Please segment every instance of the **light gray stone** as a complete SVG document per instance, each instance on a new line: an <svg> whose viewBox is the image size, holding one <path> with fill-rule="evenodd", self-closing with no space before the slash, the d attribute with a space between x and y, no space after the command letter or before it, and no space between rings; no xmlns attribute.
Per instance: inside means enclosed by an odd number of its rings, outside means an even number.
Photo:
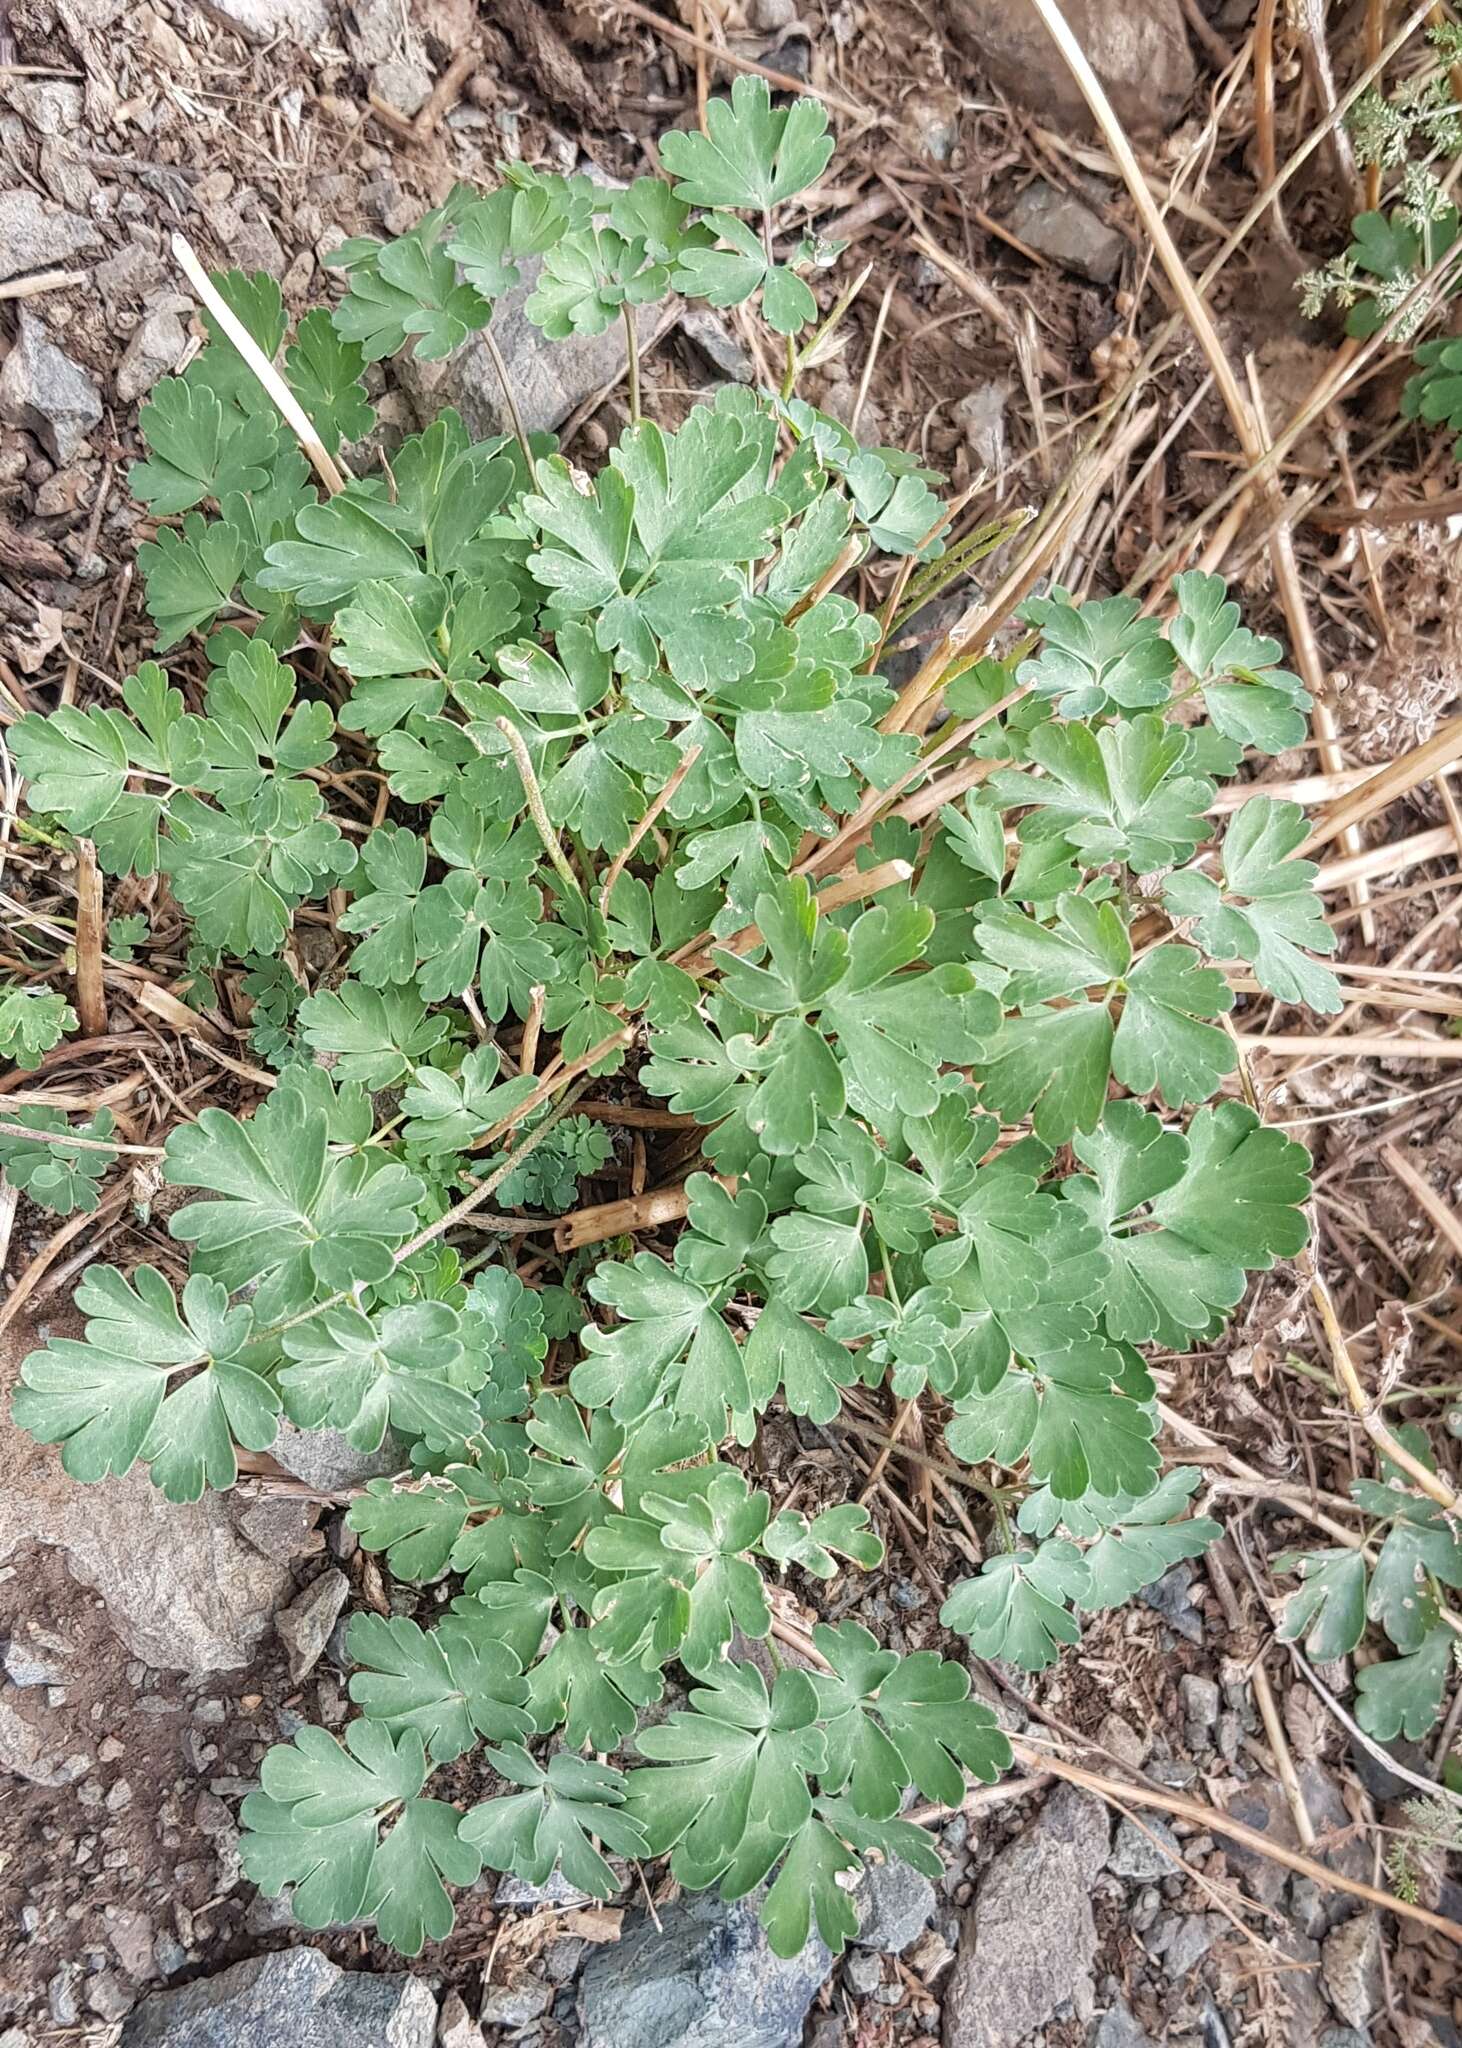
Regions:
<svg viewBox="0 0 1462 2048"><path fill-rule="evenodd" d="M0 1773L8 1772L41 1786L55 1786L69 1782L60 1750L55 1740L43 1725L29 1718L4 1699L0 1699Z"/></svg>
<svg viewBox="0 0 1462 2048"><path fill-rule="evenodd" d="M396 57L375 68L372 78L372 89L381 100L404 116L410 117L418 111L429 95L433 82L432 73L426 65L414 59Z"/></svg>
<svg viewBox="0 0 1462 2048"><path fill-rule="evenodd" d="M1091 2048L1153 2048L1151 2037L1138 2023L1125 2003L1119 1998L1102 2018L1092 2037Z"/></svg>
<svg viewBox="0 0 1462 2048"><path fill-rule="evenodd" d="M322 1654L349 1595L350 1581L345 1573L336 1568L330 1568L317 1577L291 1605L276 1617L276 1628L288 1651L291 1679L297 1683L311 1671Z"/></svg>
<svg viewBox="0 0 1462 2048"><path fill-rule="evenodd" d="M1381 1941L1379 1918L1374 1911L1364 1911L1344 1922L1324 1940L1321 1950L1321 1970L1325 1991L1337 2014L1351 2027L1363 2030L1382 2000Z"/></svg>
<svg viewBox="0 0 1462 2048"><path fill-rule="evenodd" d="M576 1888L556 1868L543 1885L538 1885L512 1874L505 1874L498 1880L494 1894L494 1904L499 1907L533 1907L548 1905L560 1908L575 1908L589 1904L589 1895Z"/></svg>
<svg viewBox="0 0 1462 2048"><path fill-rule="evenodd" d="M957 1957L944 1999L943 2048L1014 2048L1067 2002L1090 2014L1097 1935L1091 1907L1091 1888L1109 1853L1109 1822L1102 1803L1071 1786L1060 1785L1038 1815L993 1862L964 1921Z"/></svg>
<svg viewBox="0 0 1462 2048"><path fill-rule="evenodd" d="M861 1921L855 1943L871 1950L901 1953L923 1932L933 1915L937 1896L929 1879L900 1861L870 1866L853 1898Z"/></svg>
<svg viewBox="0 0 1462 2048"><path fill-rule="evenodd" d="M50 204L40 194L26 187L0 193L0 279L65 265L82 252L96 246L99 238L92 222L64 207Z"/></svg>
<svg viewBox="0 0 1462 2048"><path fill-rule="evenodd" d="M1128 1816L1120 1819L1106 1868L1127 1882L1147 1884L1180 1874L1181 1851L1170 1828L1154 1816L1145 1816L1141 1826Z"/></svg>
<svg viewBox="0 0 1462 2048"><path fill-rule="evenodd" d="M132 403L147 393L159 379L172 371L182 356L187 344L187 335L177 314L166 309L148 313L133 332L116 373L117 396L125 403Z"/></svg>
<svg viewBox="0 0 1462 2048"><path fill-rule="evenodd" d="M1220 1689L1215 1681L1202 1675L1186 1674L1179 1682L1179 1695L1184 1724L1185 1739L1190 1749L1201 1749L1212 1744L1222 1704Z"/></svg>
<svg viewBox="0 0 1462 2048"><path fill-rule="evenodd" d="M357 1450L341 1432L331 1429L306 1430L284 1420L270 1449L271 1456L285 1470L325 1496L348 1491L375 1477L386 1476L402 1469L406 1462L404 1451L390 1434L377 1452L367 1453Z"/></svg>
<svg viewBox="0 0 1462 2048"><path fill-rule="evenodd" d="M1163 1954L1163 1966L1168 1977L1176 1981L1187 1975L1208 1952L1224 1923L1218 1915L1189 1914L1181 1918Z"/></svg>
<svg viewBox="0 0 1462 2048"><path fill-rule="evenodd" d="M35 432L53 458L64 466L102 416L101 398L91 378L52 342L42 320L21 311L18 337L0 369L0 419ZM0 243L3 247L3 230L0 226Z"/></svg>
<svg viewBox="0 0 1462 2048"><path fill-rule="evenodd" d="M251 42L272 42L281 37L309 50L326 38L331 25L329 11L324 0L194 0L194 4L221 25L234 30Z"/></svg>
<svg viewBox="0 0 1462 2048"><path fill-rule="evenodd" d="M344 1973L316 1950L300 1947L261 1956L179 1989L155 1992L140 2003L123 2025L119 2048L283 2048L416 2048L432 2048L437 2020L436 2001L423 1982L402 1974Z"/></svg>
<svg viewBox="0 0 1462 2048"><path fill-rule="evenodd" d="M590 1956L579 1985L580 2048L790 2048L799 2043L810 2002L832 1967L832 1959L816 1936L796 1958L775 1957L757 1918L754 1899L726 1904L710 1893L696 1893L661 1909L659 1927L645 1914L632 1917L619 1944L600 1947Z"/></svg>
<svg viewBox="0 0 1462 2048"><path fill-rule="evenodd" d="M1128 130L1144 135L1169 128L1181 118L1198 76L1179 0L1064 0L1063 15ZM1090 130L1092 123L1086 102L1030 0L955 0L949 11L956 33L976 52L989 79L1052 128Z"/></svg>
<svg viewBox="0 0 1462 2048"><path fill-rule="evenodd" d="M437 2048L484 2048L484 2036L459 1993L450 1989L443 2000L438 2017L437 2034Z"/></svg>
<svg viewBox="0 0 1462 2048"><path fill-rule="evenodd" d="M512 1985L490 1986L484 1991L480 2008L481 2021L488 2026L514 2029L527 2026L544 2013L552 2001L553 1991L551 1986L531 1976L524 1976Z"/></svg>
<svg viewBox="0 0 1462 2048"><path fill-rule="evenodd" d="M1003 225L1021 241L1056 264L1097 284L1109 284L1117 276L1127 244L1124 237L1075 195L1038 178L1019 194L1003 214Z"/></svg>
<svg viewBox="0 0 1462 2048"><path fill-rule="evenodd" d="M38 1640L31 1630L27 1629L7 1640L0 1655L0 1666L11 1683L22 1688L60 1685L65 1683L71 1674L68 1666L48 1643Z"/></svg>
<svg viewBox="0 0 1462 2048"><path fill-rule="evenodd" d="M68 1309L40 1322L21 1316L0 1336L0 1561L36 1543L63 1551L72 1578L96 1591L130 1655L149 1668L199 1674L246 1665L289 1582L283 1567L261 1557L238 1533L225 1497L211 1492L194 1504L169 1503L140 1469L86 1489L83 1496L62 1469L56 1449L38 1444L11 1422L9 1392L23 1358L49 1335L81 1336L83 1319Z"/></svg>
<svg viewBox="0 0 1462 2048"><path fill-rule="evenodd" d="M528 258L521 263L522 283L496 301L491 331L501 350L523 426L529 433L555 430L587 399L618 380L626 368L626 350L622 321L616 320L602 333L553 342L528 320L524 309L541 269L541 258ZM415 411L426 422L447 404L457 408L474 440L510 432L512 427L498 374L482 334L472 336L446 360L431 364L406 355L399 364L400 378ZM639 309L635 323L641 352L646 351L669 314L665 303Z"/></svg>
<svg viewBox="0 0 1462 2048"><path fill-rule="evenodd" d="M298 1556L321 1549L324 1540L313 1527L319 1506L311 1501L290 1497L275 1497L254 1501L239 1515L239 1527L250 1543L264 1556L286 1563Z"/></svg>

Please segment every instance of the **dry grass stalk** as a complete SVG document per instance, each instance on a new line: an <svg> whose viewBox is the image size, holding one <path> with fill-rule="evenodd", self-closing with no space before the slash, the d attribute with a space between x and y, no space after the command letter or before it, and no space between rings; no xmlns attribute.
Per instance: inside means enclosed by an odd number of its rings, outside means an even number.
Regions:
<svg viewBox="0 0 1462 2048"><path fill-rule="evenodd" d="M104 945L105 935L102 880L93 843L85 838L77 840L75 964L76 1007L81 1026L88 1036L99 1037L106 1035L108 1019L104 972Z"/></svg>
<svg viewBox="0 0 1462 2048"><path fill-rule="evenodd" d="M1417 785L1436 776L1462 757L1462 716L1449 721L1428 740L1372 774L1361 786L1329 807L1309 835L1302 850L1308 855L1380 812Z"/></svg>
<svg viewBox="0 0 1462 2048"><path fill-rule="evenodd" d="M1430 1910L1334 1870L1276 1841L1272 1836L1230 1818L1220 1808L1153 1786L1113 1779L1074 1765L1036 1746L1029 1737L1011 1737L1016 1756L1030 1769L1047 1771L1113 1803L1129 1802L1168 1813L1204 1831L1229 1839L1266 1859L1314 1880L1323 1889L1339 1891L1429 1928L1462 1947L1462 1926Z"/></svg>
<svg viewBox="0 0 1462 2048"><path fill-rule="evenodd" d="M601 914L607 916L614 887L640 843L662 814L700 756L702 749L697 743L686 749L676 768L646 809L633 831L625 847L612 862L600 891L598 902Z"/></svg>
<svg viewBox="0 0 1462 2048"><path fill-rule="evenodd" d="M624 1235L651 1230L684 1219L688 1212L689 1198L685 1183L618 1200L585 1207L561 1219L554 1229L554 1246L560 1253L576 1250ZM722 1185L734 1190L734 1182L718 1176Z"/></svg>
<svg viewBox="0 0 1462 2048"><path fill-rule="evenodd" d="M1440 1474L1432 1471L1401 1442L1388 1427L1361 1382L1324 1278L1316 1271L1310 1285L1329 1347L1336 1378L1352 1411L1380 1453L1408 1475L1425 1495L1451 1514L1462 1512L1462 1499ZM1462 1929L1456 1936L1462 1942Z"/></svg>
<svg viewBox="0 0 1462 2048"><path fill-rule="evenodd" d="M1462 1221L1398 1147L1392 1144L1383 1144L1380 1148L1380 1156L1393 1176L1404 1186L1446 1239L1457 1257L1462 1260Z"/></svg>
<svg viewBox="0 0 1462 2048"><path fill-rule="evenodd" d="M171 236L171 249L176 261L224 334L233 345L296 436L302 448L327 490L334 494L344 488L347 473L326 450L313 425L285 381L213 285L188 240L176 232Z"/></svg>
<svg viewBox="0 0 1462 2048"><path fill-rule="evenodd" d="M1268 1035L1236 1033L1238 1045L1242 1051L1286 1058L1332 1058L1342 1056L1384 1059L1427 1059L1447 1062L1462 1059L1462 1040L1377 1033L1358 1033L1343 1037L1303 1034Z"/></svg>

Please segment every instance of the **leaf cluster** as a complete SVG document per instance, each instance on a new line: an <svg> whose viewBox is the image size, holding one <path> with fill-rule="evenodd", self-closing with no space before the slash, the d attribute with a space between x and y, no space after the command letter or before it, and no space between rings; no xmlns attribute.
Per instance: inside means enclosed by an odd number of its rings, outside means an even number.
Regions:
<svg viewBox="0 0 1462 2048"><path fill-rule="evenodd" d="M660 151L667 176L613 189L515 166L493 193L458 190L405 237L343 245L341 303L290 328L270 281L227 275L219 290L337 453L372 430L364 369L403 351L446 356L517 290L546 338L598 332L675 292L759 307L789 348L785 390L720 392L674 429L636 418L590 477L541 436L477 441L450 410L323 496L238 355L219 332L149 405L133 487L158 522L140 557L160 645L203 643L174 680L146 661L113 703L24 715L7 735L35 813L182 913L189 1001L242 1016L274 1086L176 1125L160 1162L170 1266L91 1266L76 1294L85 1334L48 1340L23 1361L15 1417L82 1482L143 1468L173 1501L230 1484L287 1420L393 1461L350 1505L351 1526L401 1581L442 1586L430 1628L401 1613L351 1623L353 1721L271 1751L244 1809L244 1867L308 1927L366 1918L408 1954L451 1928L451 1893L490 1868L608 1893L611 1856L666 1855L682 1884L754 1892L779 1952L853 1931L847 1885L869 1855L938 1868L905 1796L952 1805L1010 1756L961 1667L927 1650L900 1658L851 1620L813 1631L818 1668L763 1678L741 1648L771 1636L779 1578L801 1588L880 1563L883 1544L864 1506L776 1498L742 1455L775 1409L831 1431L852 1387L923 1406L931 1437L993 1509L986 1562L952 1591L943 1618L980 1655L1039 1670L1091 1612L1112 1608L1215 1539L1188 1467L1163 1472L1148 1348L1212 1342L1248 1281L1305 1246L1308 1156L1234 1097L1233 983L1324 1012L1340 1005L1299 810L1256 793L1214 832L1218 779L1305 738L1306 692L1213 576L1179 576L1167 624L1122 599L1034 598L1017 655L957 665L940 687L949 723L921 740L878 670L891 625L834 586L875 551L924 599L992 542L945 542L939 478L896 449L869 448L795 394L818 250L789 244L787 211L829 161L825 114L748 78ZM680 1230L560 1257L554 1229L616 1152L608 1115L630 1085L700 1129ZM111 1121L27 1105L0 1165L55 1213L91 1207L118 1160ZM0 1041L32 1065L74 1020L58 996L0 995ZM479 1745L498 1788L463 1813L443 1772ZM112 922L116 956L148 937L134 912ZM678 1666L686 1703L645 1726ZM1410 1519L1406 1541L1441 1558L1441 1532ZM613 1094L572 1114L571 1077Z"/></svg>

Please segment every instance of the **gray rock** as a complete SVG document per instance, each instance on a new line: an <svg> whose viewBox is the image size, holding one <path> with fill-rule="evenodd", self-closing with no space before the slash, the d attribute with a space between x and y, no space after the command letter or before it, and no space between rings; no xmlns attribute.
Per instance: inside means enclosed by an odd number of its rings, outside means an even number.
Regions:
<svg viewBox="0 0 1462 2048"><path fill-rule="evenodd" d="M73 2028L80 2020L80 2010L76 1992L77 1981L79 1973L73 1965L56 1972L47 1985L47 2002L51 2017L58 2028Z"/></svg>
<svg viewBox="0 0 1462 2048"><path fill-rule="evenodd" d="M102 1917L108 1941L122 1969L136 1980L144 1980L153 1975L155 1970L152 1923L146 1915L136 1908L105 1906Z"/></svg>
<svg viewBox="0 0 1462 2048"><path fill-rule="evenodd" d="M136 1992L113 1971L103 1970L90 1977L85 1988L85 1998L88 2009L103 2020L114 2023L126 2016L136 2002Z"/></svg>
<svg viewBox="0 0 1462 2048"><path fill-rule="evenodd" d="M0 369L0 419L35 432L54 459L63 465L71 460L88 433L103 417L100 396L90 377L51 341L43 322L21 310L18 337Z"/></svg>
<svg viewBox="0 0 1462 2048"><path fill-rule="evenodd" d="M70 1771L56 1740L43 1725L28 1718L9 1703L0 1698L0 1772L9 1772L40 1786L58 1786L69 1782L80 1773Z"/></svg>
<svg viewBox="0 0 1462 2048"><path fill-rule="evenodd" d="M263 43L283 37L307 49L326 39L331 26L329 11L324 0L196 0L202 10L221 25L234 30L249 41Z"/></svg>
<svg viewBox="0 0 1462 2048"><path fill-rule="evenodd" d="M1317 2048L1374 2048L1372 2037L1365 2031L1349 2027L1327 2028L1320 2036Z"/></svg>
<svg viewBox="0 0 1462 2048"><path fill-rule="evenodd" d="M1181 117L1196 81L1196 68L1179 0L1065 0L1063 14L1127 129L1146 134L1171 128ZM1087 105L1035 9L1025 0L955 0L950 12L956 32L975 50L990 80L1053 128L1093 126Z"/></svg>
<svg viewBox="0 0 1462 2048"><path fill-rule="evenodd" d="M317 1577L293 1603L276 1617L276 1628L288 1651L291 1679L296 1683L309 1673L318 1661L349 1595L350 1581L344 1572L332 1567Z"/></svg>
<svg viewBox="0 0 1462 2048"><path fill-rule="evenodd" d="M545 1905L566 1908L585 1906L589 1901L589 1896L569 1883L556 1868L543 1885L537 1885L510 1873L499 1878L494 1895L494 1904L500 1907L533 1907Z"/></svg>
<svg viewBox="0 0 1462 2048"><path fill-rule="evenodd" d="M176 1989L156 1992L136 2007L123 2026L118 2048L277 2048L286 2041L290 2048L432 2048L437 2016L435 1999L422 1981L400 1974L346 1973L310 1948L291 1948L243 1962L215 1976Z"/></svg>
<svg viewBox="0 0 1462 2048"><path fill-rule="evenodd" d="M843 1964L842 1976L847 1989L856 1997L869 1997L878 1990L882 1982L882 1964L877 1954L861 1950L848 1955Z"/></svg>
<svg viewBox="0 0 1462 2048"><path fill-rule="evenodd" d="M64 1684L71 1674L68 1667L48 1645L37 1640L32 1630L10 1638L0 1653L0 1666L11 1683L22 1688Z"/></svg>
<svg viewBox="0 0 1462 2048"><path fill-rule="evenodd" d="M545 2013L554 1998L551 1986L531 1976L525 1976L512 1985L490 1986L483 1993L480 2009L480 2017L484 2025L512 2029L525 2027Z"/></svg>
<svg viewBox="0 0 1462 2048"><path fill-rule="evenodd" d="M1179 1698L1184 1721L1185 1741L1190 1749L1197 1750L1211 1745L1221 1709L1221 1694L1217 1683L1208 1677L1188 1673L1179 1681Z"/></svg>
<svg viewBox="0 0 1462 2048"><path fill-rule="evenodd" d="M263 1556L285 1563L305 1553L321 1549L323 1540L313 1528L319 1505L311 1501L292 1498L267 1498L252 1503L239 1516L239 1527L248 1540Z"/></svg>
<svg viewBox="0 0 1462 2048"><path fill-rule="evenodd" d="M521 262L522 283L496 301L491 330L504 356L508 377L524 427L528 432L556 430L581 403L620 378L627 362L622 322L615 320L603 334L550 342L526 317L524 309L542 266L540 258ZM425 422L448 404L458 409L470 434L477 439L510 432L512 427L497 372L482 335L472 336L446 360L429 364L408 356L399 363L400 380L414 408ZM671 315L663 304L641 308L635 317L640 350L643 355Z"/></svg>
<svg viewBox="0 0 1462 2048"><path fill-rule="evenodd" d="M1003 214L1003 226L1039 254L1096 284L1110 284L1119 271L1127 245L1124 237L1075 195L1038 178L1025 188Z"/></svg>
<svg viewBox="0 0 1462 2048"><path fill-rule="evenodd" d="M660 1928L645 1914L634 1915L618 1944L599 1947L585 1966L579 1988L580 2048L788 2048L800 2041L808 2007L831 1967L832 1957L815 1937L795 1959L780 1959L771 1952L752 1900L726 1904L711 1894L698 1892L660 1910Z"/></svg>
<svg viewBox="0 0 1462 2048"><path fill-rule="evenodd" d="M1208 1952L1224 1924L1220 1917L1215 1915L1189 1914L1180 1920L1163 1954L1164 1969L1168 1977L1175 1981L1187 1975Z"/></svg>
<svg viewBox="0 0 1462 2048"><path fill-rule="evenodd" d="M1150 1736L1145 1732L1140 1732L1129 1722L1114 1712L1110 1712L1102 1719L1097 1736L1098 1743L1120 1762L1134 1769L1140 1769L1150 1752Z"/></svg>
<svg viewBox="0 0 1462 2048"><path fill-rule="evenodd" d="M1091 2048L1153 2048L1151 2037L1137 2022L1124 2002L1119 1998L1103 2016L1092 2037Z"/></svg>
<svg viewBox="0 0 1462 2048"><path fill-rule="evenodd" d="M484 2048L484 2036L458 1992L451 1990L445 1995L439 2012L437 2030L437 2048Z"/></svg>
<svg viewBox="0 0 1462 2048"><path fill-rule="evenodd" d="M1361 1879L1369 1878L1370 1865L1366 1844L1355 1834L1338 1785L1321 1764L1309 1759L1297 1766L1297 1775L1307 1811L1322 1844L1312 1853L1344 1874ZM1292 1849L1299 1846L1288 1804L1280 1787L1271 1780L1259 1780L1235 1790L1226 1803L1232 1817L1272 1837L1279 1844ZM1252 1894L1267 1906L1276 1904L1286 1881L1286 1871L1272 1860L1222 1838L1221 1830L1215 1827L1230 1865L1247 1883ZM1348 1908L1340 1895L1332 1895L1327 1924L1332 1925ZM1337 1837L1331 1844L1324 1838Z"/></svg>
<svg viewBox="0 0 1462 2048"><path fill-rule="evenodd" d="M1141 1826L1127 1816L1120 1820L1106 1866L1115 1876L1129 1882L1146 1884L1179 1874L1181 1854L1176 1838L1168 1826L1154 1816L1145 1817Z"/></svg>
<svg viewBox="0 0 1462 2048"><path fill-rule="evenodd" d="M932 1882L905 1863L895 1861L870 1867L853 1898L861 1919L855 1942L862 1947L885 1952L901 1953L921 1934L934 1914L936 1899Z"/></svg>
<svg viewBox="0 0 1462 2048"><path fill-rule="evenodd" d="M1350 1762L1365 1788L1379 1803L1386 1804L1417 1796L1416 1788L1387 1768L1370 1750L1352 1738L1349 1747ZM1386 1750L1399 1764L1420 1775L1428 1774L1428 1761L1423 1746L1402 1738L1386 1746Z"/></svg>
<svg viewBox="0 0 1462 2048"><path fill-rule="evenodd" d="M1194 1644L1201 1644L1203 1639L1202 1620L1192 1603L1190 1590L1194 1579L1193 1567L1185 1560L1175 1565L1157 1581L1143 1590L1139 1597L1151 1608L1178 1634Z"/></svg>
<svg viewBox="0 0 1462 2048"><path fill-rule="evenodd" d="M757 372L755 361L750 352L738 338L724 315L715 309L701 303L688 303L681 311L679 325L682 332L724 379L737 384L752 384L756 382Z"/></svg>
<svg viewBox="0 0 1462 2048"><path fill-rule="evenodd" d="M1057 1787L1040 1813L993 1862L964 1921L956 1960L945 1996L943 2048L1014 2048L1068 2001L1089 2014L1092 1994L1091 1972L1098 1941L1091 1905L1091 1888L1108 1855L1109 1823L1101 1802L1067 1784Z"/></svg>
<svg viewBox="0 0 1462 2048"><path fill-rule="evenodd" d="M9 1399L0 1397L0 1561L35 1543L63 1550L72 1577L99 1593L113 1627L132 1656L150 1668L199 1674L246 1665L289 1582L282 1567L262 1558L239 1536L224 1497L212 1492L195 1504L169 1504L140 1469L88 1489L83 1503L53 1449L39 1445L12 1425ZM22 1315L0 1338L0 1391L12 1385L20 1361L47 1333L80 1337L83 1321L70 1310L51 1315L43 1328Z"/></svg>
<svg viewBox="0 0 1462 2048"><path fill-rule="evenodd" d="M331 1429L304 1430L287 1421L282 1421L269 1453L282 1468L325 1496L363 1485L367 1480L401 1471L407 1462L404 1451L390 1434L377 1452L364 1453L356 1449L342 1433Z"/></svg>
<svg viewBox="0 0 1462 2048"><path fill-rule="evenodd" d="M148 393L160 378L171 372L181 358L187 343L186 331L176 313L163 309L148 313L133 331L116 373L116 386L118 398L128 405Z"/></svg>
<svg viewBox="0 0 1462 2048"><path fill-rule="evenodd" d="M413 116L426 100L432 88L433 80L431 71L425 64L409 58L394 57L375 68L372 78L372 89L379 98L404 116Z"/></svg>
<svg viewBox="0 0 1462 2048"><path fill-rule="evenodd" d="M1381 1935L1378 1915L1369 1909L1352 1917L1327 1936L1321 1947L1321 1973L1326 1993L1336 2012L1349 2026L1363 2030L1381 2003L1383 1988L1381 1964Z"/></svg>
<svg viewBox="0 0 1462 2048"><path fill-rule="evenodd" d="M50 204L29 187L0 193L0 279L66 265L78 254L95 246L100 238L91 222L66 208Z"/></svg>

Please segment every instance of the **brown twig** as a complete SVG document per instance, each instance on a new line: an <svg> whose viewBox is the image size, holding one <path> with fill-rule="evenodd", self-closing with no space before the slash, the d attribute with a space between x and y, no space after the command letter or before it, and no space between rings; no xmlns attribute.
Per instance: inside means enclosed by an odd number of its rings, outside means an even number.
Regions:
<svg viewBox="0 0 1462 2048"><path fill-rule="evenodd" d="M623 1235L651 1230L686 1217L690 1200L685 1183L615 1201L582 1208L560 1219L554 1229L554 1246L558 1251L567 1252Z"/></svg>
<svg viewBox="0 0 1462 2048"><path fill-rule="evenodd" d="M1353 1412L1379 1452L1410 1477L1423 1493L1450 1514L1462 1513L1462 1499L1440 1474L1432 1471L1398 1439L1383 1420L1377 1404L1368 1396L1356 1369L1329 1292L1318 1271L1311 1279L1311 1291L1320 1314L1337 1380Z"/></svg>
<svg viewBox="0 0 1462 2048"><path fill-rule="evenodd" d="M671 801L703 750L696 743L686 749L677 767L643 813L624 848L616 857L607 873L599 895L599 913L607 917L613 888L639 845Z"/></svg>
<svg viewBox="0 0 1462 2048"><path fill-rule="evenodd" d="M1445 1238L1456 1256L1462 1259L1462 1221L1397 1146L1382 1143L1379 1154L1389 1170L1408 1190Z"/></svg>
<svg viewBox="0 0 1462 2048"><path fill-rule="evenodd" d="M479 59L478 51L470 45L458 51L444 73L437 79L428 96L412 120L410 126L410 139L418 144L429 140L440 122L456 103L464 85L477 66Z"/></svg>
<svg viewBox="0 0 1462 2048"><path fill-rule="evenodd" d="M1232 1819L1219 1808L1155 1786L1130 1784L1084 1769L1035 1746L1028 1737L1011 1737L1013 1752L1028 1769L1046 1771L1113 1803L1126 1802L1159 1810L1240 1845L1254 1853L1314 1881L1320 1888L1340 1891L1429 1928L1462 1947L1462 1926L1428 1909L1338 1872L1276 1841L1272 1836Z"/></svg>
<svg viewBox="0 0 1462 2048"><path fill-rule="evenodd" d="M106 1035L108 1019L104 975L104 931L102 879L91 840L77 839L77 914L75 934L75 976L78 1018L87 1036L100 1037Z"/></svg>

